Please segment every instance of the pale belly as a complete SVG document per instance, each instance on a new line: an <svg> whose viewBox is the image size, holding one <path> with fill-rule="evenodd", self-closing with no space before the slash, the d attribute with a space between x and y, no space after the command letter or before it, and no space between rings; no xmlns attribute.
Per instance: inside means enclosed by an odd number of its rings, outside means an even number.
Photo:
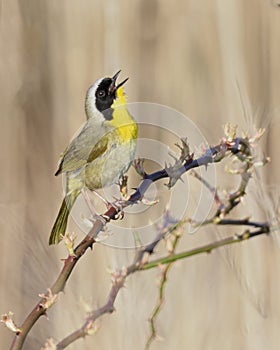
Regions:
<svg viewBox="0 0 280 350"><path fill-rule="evenodd" d="M86 166L85 170L84 179L86 187L92 190L101 188L106 187L118 182L119 178L127 171L131 164L133 160L135 155L136 141L132 140L130 142L116 146L112 148L101 157Z"/></svg>

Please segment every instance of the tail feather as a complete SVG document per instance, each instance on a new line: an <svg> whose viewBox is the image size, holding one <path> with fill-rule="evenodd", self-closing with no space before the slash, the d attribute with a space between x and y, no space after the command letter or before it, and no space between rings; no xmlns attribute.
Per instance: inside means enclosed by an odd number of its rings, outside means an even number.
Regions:
<svg viewBox="0 0 280 350"><path fill-rule="evenodd" d="M81 191L73 191L63 199L58 215L52 229L49 239L49 245L56 244L58 244L61 240L65 233L67 225L69 214L74 204L76 199Z"/></svg>

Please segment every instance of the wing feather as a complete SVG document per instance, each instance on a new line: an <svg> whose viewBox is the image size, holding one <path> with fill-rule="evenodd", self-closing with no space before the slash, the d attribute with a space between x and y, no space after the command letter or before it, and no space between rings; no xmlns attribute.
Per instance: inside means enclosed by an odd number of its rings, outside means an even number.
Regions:
<svg viewBox="0 0 280 350"><path fill-rule="evenodd" d="M57 171L54 175L57 175L64 172L77 170L101 156L106 151L108 143L108 135L100 130L105 128L96 127L93 120L89 119L77 137L74 138L64 152L62 157Z"/></svg>

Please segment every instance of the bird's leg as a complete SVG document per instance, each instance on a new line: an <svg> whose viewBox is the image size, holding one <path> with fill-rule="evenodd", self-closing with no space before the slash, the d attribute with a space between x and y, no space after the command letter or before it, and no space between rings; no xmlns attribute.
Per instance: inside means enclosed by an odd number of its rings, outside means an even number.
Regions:
<svg viewBox="0 0 280 350"><path fill-rule="evenodd" d="M94 192L97 196L99 198L103 201L107 208L108 210L111 206L113 207L118 211L122 211L123 214L122 206L123 200L119 199L118 198L113 196L114 202L110 202L106 200L103 196L98 193L98 192L94 190L91 192Z"/></svg>
<svg viewBox="0 0 280 350"><path fill-rule="evenodd" d="M96 213L94 206L93 206L88 194L86 190L86 188L82 188L81 191L81 192L86 203L89 209L94 220L100 219L103 223L104 225L106 224L106 220L103 216ZM94 192L96 193L95 190Z"/></svg>
<svg viewBox="0 0 280 350"><path fill-rule="evenodd" d="M111 206L112 207L118 212L114 215L115 216L110 218L110 217L104 214L102 216L106 221L110 221L110 219L114 220L123 219L124 215L123 204L125 202L114 197L115 201L110 203L108 201L108 210Z"/></svg>
<svg viewBox="0 0 280 350"><path fill-rule="evenodd" d="M88 194L85 188L83 188L82 187L81 192L86 203L89 209L93 216L97 214L96 213L95 209L92 204Z"/></svg>
<svg viewBox="0 0 280 350"><path fill-rule="evenodd" d="M98 197L98 198L102 200L102 201L106 206L108 208L110 204L105 198L96 191L94 190L91 191Z"/></svg>
<svg viewBox="0 0 280 350"><path fill-rule="evenodd" d="M110 207L111 206L116 209L118 213L115 217L115 220L120 219L121 221L124 217L124 214L123 205L125 202L124 200L116 198L117 197L112 197L114 198L114 202L110 203Z"/></svg>
<svg viewBox="0 0 280 350"><path fill-rule="evenodd" d="M89 209L94 220L100 219L103 223L105 225L110 219L109 217L105 215L101 215L97 214L93 205L86 190L86 188L82 188L81 192L86 203ZM122 219L124 216L124 212L122 208L122 201L114 197L115 201L111 203L98 193L97 191L93 190L94 194L103 201L107 208L108 210L111 206L113 207L117 210L120 215L118 217L116 214L116 219Z"/></svg>
<svg viewBox="0 0 280 350"><path fill-rule="evenodd" d="M102 200L102 201L106 206L108 210L111 207L115 208L118 213L115 218L117 221L117 219L121 219L124 217L123 204L124 200L113 197L115 202L111 202L107 201L102 195L100 195L97 191L93 190L92 191L98 198ZM88 194L85 188L84 187L81 191L85 200L94 219L100 218L104 221L105 220L104 224L111 219L105 215L98 215L95 210L90 199Z"/></svg>
<svg viewBox="0 0 280 350"><path fill-rule="evenodd" d="M109 203L111 202L106 201L96 192L97 195L105 202L108 209L111 207L115 208L118 213L115 218L116 220L119 219L123 219L124 215L123 204L125 201L126 196L127 198L127 186L128 176L126 175L124 175L120 177L118 182L117 185L119 186L121 197L121 199L118 198L113 196L114 202Z"/></svg>

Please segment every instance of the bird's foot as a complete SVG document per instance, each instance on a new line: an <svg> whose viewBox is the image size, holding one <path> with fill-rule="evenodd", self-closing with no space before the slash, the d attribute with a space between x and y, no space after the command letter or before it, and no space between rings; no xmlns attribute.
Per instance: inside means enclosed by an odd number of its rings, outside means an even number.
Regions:
<svg viewBox="0 0 280 350"><path fill-rule="evenodd" d="M110 204L111 207L115 208L115 209L117 212L116 216L115 214L114 220L118 220L118 219L122 220L124 217L124 205L125 201L120 199L118 199L115 197L113 197L115 201L111 203Z"/></svg>

